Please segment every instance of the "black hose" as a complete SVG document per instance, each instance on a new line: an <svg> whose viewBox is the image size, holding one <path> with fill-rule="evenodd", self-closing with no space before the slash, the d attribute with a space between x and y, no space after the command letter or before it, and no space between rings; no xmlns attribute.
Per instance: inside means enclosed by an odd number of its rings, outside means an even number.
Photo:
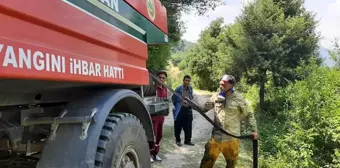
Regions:
<svg viewBox="0 0 340 168"><path fill-rule="evenodd" d="M251 142L253 142L252 146L253 148L253 168L258 168L258 140L254 140Z"/></svg>
<svg viewBox="0 0 340 168"><path fill-rule="evenodd" d="M195 103L192 101L188 99L186 99L181 95L177 93L170 87L161 81L154 75L151 72L150 74L157 82L161 84L182 100L183 100L187 101L190 106L195 110L201 114L206 120L216 128L217 128L223 133L229 136L239 139L249 139L253 141L253 145L252 143L253 149L253 168L258 168L258 140L254 140L254 136L253 135L249 135L237 136L229 133L225 130L219 126L207 116L203 110Z"/></svg>

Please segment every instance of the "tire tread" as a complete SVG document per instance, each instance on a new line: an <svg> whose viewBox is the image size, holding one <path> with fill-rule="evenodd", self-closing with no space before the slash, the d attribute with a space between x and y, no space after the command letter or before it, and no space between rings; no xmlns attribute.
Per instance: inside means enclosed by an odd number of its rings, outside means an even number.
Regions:
<svg viewBox="0 0 340 168"><path fill-rule="evenodd" d="M108 144L110 139L109 137L114 133L115 127L122 123L124 119L125 120L132 119L138 122L142 128L143 128L143 127L141 123L137 117L131 114L127 113L111 113L107 118L105 123L102 129L98 144L96 152L95 163L95 167L98 168L102 168L104 163L105 153L106 155L106 151L105 149ZM143 130L145 135L145 133L144 129Z"/></svg>

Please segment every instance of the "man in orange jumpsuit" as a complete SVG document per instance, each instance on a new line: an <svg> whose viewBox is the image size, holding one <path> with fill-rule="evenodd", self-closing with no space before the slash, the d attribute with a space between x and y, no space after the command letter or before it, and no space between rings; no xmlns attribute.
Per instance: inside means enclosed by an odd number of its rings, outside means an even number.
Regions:
<svg viewBox="0 0 340 168"><path fill-rule="evenodd" d="M163 115L157 115L155 116L151 116L153 126L154 130L154 134L156 139L156 142L154 143L149 143L150 152L151 158L150 158L152 163L155 161L162 161L162 160L158 155L158 154L160 150L160 143L162 138L163 130L163 125L165 118ZM168 97L167 92L167 88L160 84L161 83L156 83L155 88L156 86L156 91L157 97L165 99L169 98ZM164 83L165 82L167 77L167 73L164 71L160 71L157 73L157 77Z"/></svg>
<svg viewBox="0 0 340 168"><path fill-rule="evenodd" d="M224 75L220 81L220 86L221 92L214 94L210 99L210 101L206 102L204 106L205 111L209 111L209 110L214 108L215 113L214 118L215 123L231 134L238 136L240 135L241 120L246 119L249 123L252 128L254 138L258 140L257 128L255 119L253 114L250 110L246 101L244 97L238 93L234 91L234 86L236 82L234 77L230 75ZM227 163L227 168L235 168L237 163L239 151L239 140L224 134L217 128L213 128L212 135L210 139L205 146L205 152L201 162L200 168L212 168L221 152L224 156Z"/></svg>

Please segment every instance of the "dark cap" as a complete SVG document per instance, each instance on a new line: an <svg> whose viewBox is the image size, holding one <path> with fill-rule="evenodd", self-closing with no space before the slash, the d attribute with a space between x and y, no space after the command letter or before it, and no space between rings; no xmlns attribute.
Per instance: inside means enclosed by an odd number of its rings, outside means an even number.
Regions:
<svg viewBox="0 0 340 168"><path fill-rule="evenodd" d="M162 70L157 72L157 76L159 76L160 74L164 74L167 78L167 74L166 71Z"/></svg>

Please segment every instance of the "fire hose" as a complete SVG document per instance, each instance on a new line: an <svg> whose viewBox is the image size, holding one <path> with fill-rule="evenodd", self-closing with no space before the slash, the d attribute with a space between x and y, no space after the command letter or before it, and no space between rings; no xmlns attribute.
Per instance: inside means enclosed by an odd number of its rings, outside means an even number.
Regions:
<svg viewBox="0 0 340 168"><path fill-rule="evenodd" d="M187 101L190 106L199 113L211 124L216 128L220 130L223 133L227 135L238 139L245 140L252 140L253 156L253 168L258 168L258 140L255 140L253 135L245 135L237 136L229 133L221 127L219 126L205 114L204 110L201 109L201 107L191 100L185 98L181 95L176 92L170 87L158 79L158 77L157 77L149 71L151 76L159 83L165 87L171 92L175 95L182 100L183 100Z"/></svg>

